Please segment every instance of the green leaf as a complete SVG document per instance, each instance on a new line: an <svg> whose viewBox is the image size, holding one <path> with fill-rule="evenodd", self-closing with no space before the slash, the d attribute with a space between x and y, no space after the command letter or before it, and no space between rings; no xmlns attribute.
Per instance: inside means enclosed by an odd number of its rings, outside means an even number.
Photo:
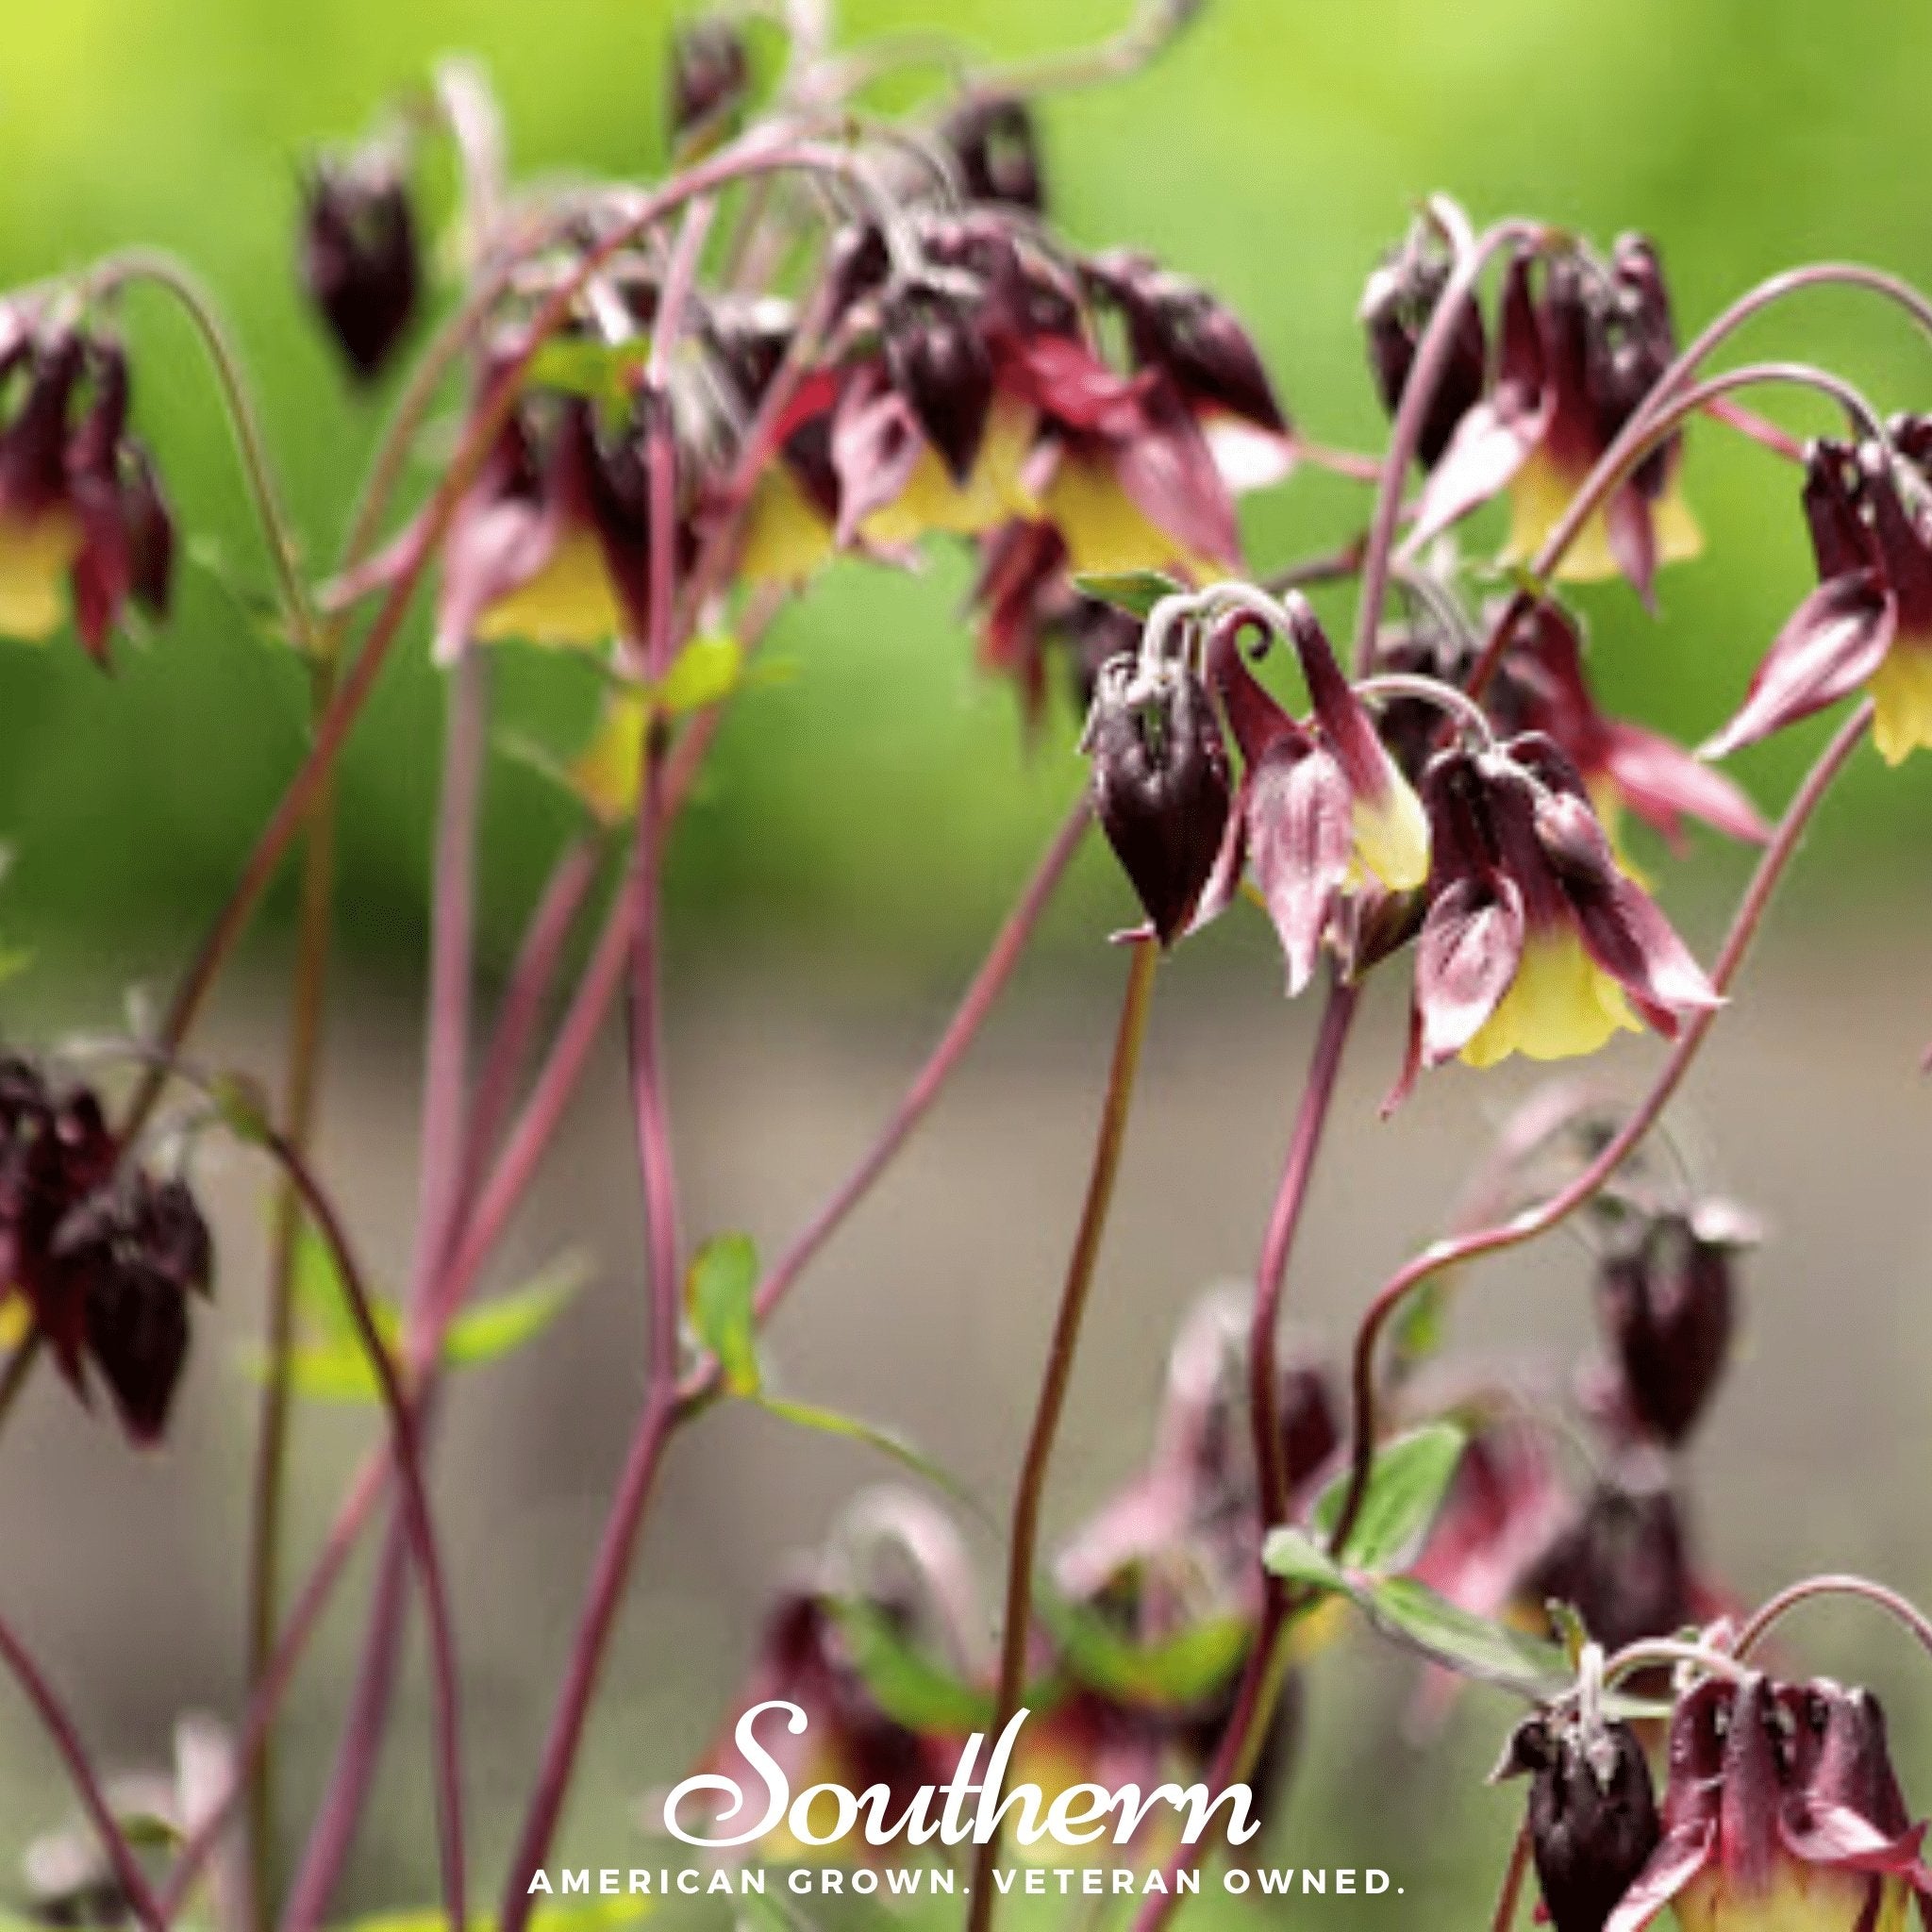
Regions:
<svg viewBox="0 0 1932 1932"><path fill-rule="evenodd" d="M695 638L683 648L654 693L658 704L665 711L675 715L704 708L723 701L738 687L744 671L744 654L737 639L724 632Z"/></svg>
<svg viewBox="0 0 1932 1932"><path fill-rule="evenodd" d="M1289 1581L1328 1592L1352 1593L1348 1577L1305 1530L1294 1527L1280 1527L1270 1532L1263 1545L1263 1565L1271 1574Z"/></svg>
<svg viewBox="0 0 1932 1932"><path fill-rule="evenodd" d="M643 368L649 355L649 339L639 337L615 345L589 338L554 336L544 341L534 358L525 379L526 386L547 388L606 403L627 402L635 375Z"/></svg>
<svg viewBox="0 0 1932 1932"><path fill-rule="evenodd" d="M1462 1674L1514 1690L1534 1698L1548 1699L1569 1688L1572 1679L1566 1655L1560 1647L1505 1627L1457 1607L1411 1576L1359 1581L1354 1594L1373 1622L1388 1635Z"/></svg>
<svg viewBox="0 0 1932 1932"><path fill-rule="evenodd" d="M892 1431L841 1412L780 1396L756 1388L740 1391L774 1418L806 1429L858 1442L883 1454L983 1517L986 1511L959 1479Z"/></svg>
<svg viewBox="0 0 1932 1932"><path fill-rule="evenodd" d="M1164 597L1185 592L1186 587L1172 576L1151 569L1114 574L1076 574L1073 579L1074 587L1084 596L1114 606L1144 621Z"/></svg>
<svg viewBox="0 0 1932 1932"><path fill-rule="evenodd" d="M756 1395L763 1377L757 1352L754 1300L758 1270L757 1247L748 1236L726 1233L702 1244L689 1267L685 1289L686 1312L699 1344L718 1358L726 1387L735 1395Z"/></svg>
<svg viewBox="0 0 1932 1932"><path fill-rule="evenodd" d="M1454 1424L1439 1423L1423 1426L1377 1448L1362 1504L1340 1558L1347 1567L1376 1571L1391 1568L1417 1541L1432 1521L1458 1464L1467 1439ZM1332 1534L1351 1480L1346 1471L1328 1485L1315 1505L1312 1521L1318 1529Z"/></svg>
<svg viewBox="0 0 1932 1932"><path fill-rule="evenodd" d="M558 1257L525 1286L493 1297L458 1318L449 1328L443 1347L443 1361L454 1367L476 1366L506 1357L539 1339L582 1289L591 1274L587 1256L573 1251Z"/></svg>
<svg viewBox="0 0 1932 1932"><path fill-rule="evenodd" d="M1169 1709L1198 1704L1224 1687L1246 1656L1253 1626L1246 1619L1234 1616L1208 1617L1159 1643L1141 1644L1119 1630L1099 1613L1043 1592L1038 1607L1041 1618L1058 1641L1072 1674L1083 1683L1121 1700Z"/></svg>
<svg viewBox="0 0 1932 1932"><path fill-rule="evenodd" d="M989 1727L992 1714L992 1698L912 1645L879 1609L858 1599L841 1599L830 1606L855 1666L882 1710L909 1730L962 1734Z"/></svg>
<svg viewBox="0 0 1932 1932"><path fill-rule="evenodd" d="M323 1336L346 1341L356 1348L358 1333L334 1254L309 1219L304 1217L296 1231L290 1288L295 1306ZM382 1328L384 1309L377 1307L377 1326ZM389 1312L391 1330L396 1324L394 1315Z"/></svg>

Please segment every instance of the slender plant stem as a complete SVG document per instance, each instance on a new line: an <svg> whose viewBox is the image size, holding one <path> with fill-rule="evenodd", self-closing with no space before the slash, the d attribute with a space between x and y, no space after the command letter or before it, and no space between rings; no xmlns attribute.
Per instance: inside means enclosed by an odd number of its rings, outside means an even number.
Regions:
<svg viewBox="0 0 1932 1932"><path fill-rule="evenodd" d="M462 1159L474 946L476 844L488 742L489 658L473 648L452 669L448 683L448 720L436 835L416 1246L405 1317L410 1327L424 1324L436 1275L457 1233ZM383 1546L362 1657L333 1772L291 1890L286 1915L297 1925L321 1923L354 1842L380 1756L401 1651L410 1555L406 1524L397 1517Z"/></svg>
<svg viewBox="0 0 1932 1932"><path fill-rule="evenodd" d="M291 1360L295 1328L293 1290L303 1217L294 1184L284 1176L276 1186L267 1291L266 1373L258 1421L250 1554L247 1679L251 1693L261 1682L273 1651L280 1607L281 1560L291 1415ZM332 778L320 789L304 841L298 938L291 999L282 1131L305 1158L312 1141L320 1101L322 1044L335 883L335 786ZM264 1929L273 1924L277 1845L272 1740L250 1785L246 1828L250 1909L254 1926ZM334 680L333 658L322 657L311 667L311 711L325 709Z"/></svg>
<svg viewBox="0 0 1932 1932"><path fill-rule="evenodd" d="M1012 1502L998 1682L989 1738L999 1738L1021 1706L1032 1618L1032 1589L1041 1512L1055 1442L1071 1381L1085 1311L1113 1196L1149 1014L1159 951L1151 936L1134 941L1085 1199L1055 1322L1034 1417ZM987 1932L993 1909L999 1835L996 1830L975 1845L967 1932Z"/></svg>
<svg viewBox="0 0 1932 1932"><path fill-rule="evenodd" d="M1291 1507L1289 1474L1285 1465L1278 1406L1278 1329L1283 1290L1316 1158L1324 1135L1345 1048L1359 1004L1359 988L1337 976L1331 984L1257 1266L1249 1350L1251 1424L1263 1524L1286 1523Z"/></svg>
<svg viewBox="0 0 1932 1932"><path fill-rule="evenodd" d="M163 1932L168 1919L109 1805L75 1725L24 1642L4 1619L0 1619L0 1657L33 1707L65 1766L77 1795L134 1918L149 1932Z"/></svg>
<svg viewBox="0 0 1932 1932"><path fill-rule="evenodd" d="M1330 1538L1331 1553L1343 1548L1366 1493L1375 1448L1375 1357L1378 1341L1387 1323L1410 1291L1443 1269L1519 1245L1556 1225L1590 1199L1648 1134L1690 1066L1717 1014L1714 1008L1690 1016L1652 1088L1604 1148L1571 1182L1541 1203L1500 1224L1436 1242L1393 1274L1372 1301L1356 1336L1353 1365L1350 1485ZM1720 993L1729 991L1776 888L1815 811L1870 726L1872 705L1864 701L1834 735L1804 780L1759 860L1709 977Z"/></svg>
<svg viewBox="0 0 1932 1932"><path fill-rule="evenodd" d="M1887 1611L1907 1628L1928 1653L1932 1653L1932 1621L1904 1595L1885 1586L1855 1574L1826 1574L1804 1579L1782 1590L1756 1611L1741 1629L1731 1650L1740 1664L1783 1616L1802 1603L1827 1596L1842 1596L1862 1600Z"/></svg>
<svg viewBox="0 0 1932 1932"><path fill-rule="evenodd" d="M1505 1871L1491 1924L1491 1932L1511 1932L1516 1920L1522 1890L1528 1870L1532 1846L1527 1822L1517 1832Z"/></svg>

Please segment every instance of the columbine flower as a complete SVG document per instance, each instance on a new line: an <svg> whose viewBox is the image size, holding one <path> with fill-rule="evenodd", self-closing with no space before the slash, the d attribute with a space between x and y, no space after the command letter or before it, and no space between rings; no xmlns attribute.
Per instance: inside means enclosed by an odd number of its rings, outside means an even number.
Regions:
<svg viewBox="0 0 1932 1932"><path fill-rule="evenodd" d="M378 375L391 358L410 323L420 296L419 240L400 158L391 146L382 142L345 158L318 161L305 186L299 267L304 285L355 376L366 381Z"/></svg>
<svg viewBox="0 0 1932 1932"><path fill-rule="evenodd" d="M1762 659L1740 710L1705 750L1707 757L1723 757L1867 687L1874 703L1874 740L1882 757L1892 765L1932 741L1932 522L1923 476L1902 474L1880 445L1821 440L1807 452L1803 499L1821 582L1792 614Z"/></svg>
<svg viewBox="0 0 1932 1932"><path fill-rule="evenodd" d="M1669 1038L1683 1016L1716 1006L1721 998L1649 895L1620 869L1576 770L1548 738L1527 733L1486 751L1446 750L1433 761L1424 780L1434 839L1428 912L1419 937L1410 1054L1398 1097L1419 1069L1457 1058L1484 1067L1517 1052L1541 1060L1594 1053L1619 1029L1638 1030L1641 1017Z"/></svg>
<svg viewBox="0 0 1932 1932"><path fill-rule="evenodd" d="M1045 205L1037 131L1031 110L1023 97L988 93L966 99L947 116L939 133L957 166L964 192L972 201L1000 203L1039 213Z"/></svg>
<svg viewBox="0 0 1932 1932"><path fill-rule="evenodd" d="M1608 1250L1598 1270L1597 1305L1615 1365L1614 1414L1627 1426L1668 1445L1681 1445L1701 1417L1727 1363L1735 1316L1735 1257L1756 1238L1748 1224L1725 1204L1713 1202L1694 1209L1646 1216Z"/></svg>
<svg viewBox="0 0 1932 1932"><path fill-rule="evenodd" d="M1627 1724L1576 1712L1536 1714L1514 1732L1495 1776L1530 1775L1527 1822L1533 1857L1546 1915L1557 1932L1600 1932L1658 1843L1659 1824L1649 1769L1641 1743Z"/></svg>
<svg viewBox="0 0 1932 1932"><path fill-rule="evenodd" d="M1150 930L1165 948L1189 927L1216 866L1229 815L1230 800L1226 751L1208 691L1192 669L1168 660L1148 664L1122 656L1102 667L1081 746L1091 759L1094 809L1146 912Z"/></svg>
<svg viewBox="0 0 1932 1932"><path fill-rule="evenodd" d="M1382 403L1391 418L1399 408L1421 339L1434 314L1452 270L1447 239L1439 224L1422 217L1411 227L1400 247L1390 252L1368 279L1358 313L1367 336L1371 366ZM1474 299L1465 302L1452 340L1449 356L1424 417L1416 452L1424 469L1432 469L1441 459L1463 417L1481 400L1487 370L1487 341L1479 305Z"/></svg>
<svg viewBox="0 0 1932 1932"><path fill-rule="evenodd" d="M52 635L71 612L89 654L105 665L108 643L131 599L158 616L165 614L171 588L174 544L172 517L148 452L126 430L130 377L119 344L65 331L39 334L14 310L0 311L0 383L13 377L20 392L0 434L0 632L37 642Z"/></svg>
<svg viewBox="0 0 1932 1932"><path fill-rule="evenodd" d="M1244 866L1267 908L1283 947L1291 994L1306 988L1341 895L1367 877L1396 892L1420 887L1428 875L1428 830L1422 806L1335 660L1330 643L1306 599L1291 595L1285 608L1313 707L1311 729L1295 723L1248 673L1229 635L1214 652L1209 671L1245 765L1221 864L1201 909L1207 918L1226 903Z"/></svg>
<svg viewBox="0 0 1932 1932"><path fill-rule="evenodd" d="M585 397L545 395L528 396L512 411L451 519L441 550L441 579L434 646L437 662L451 662L471 643L514 639L553 646L598 647L622 635L641 636L648 621L648 537L645 480L635 423L627 440L608 441L599 431L592 404ZM423 539L414 525L392 545L336 587L337 599L352 598L397 575Z"/></svg>
<svg viewBox="0 0 1932 1932"><path fill-rule="evenodd" d="M1556 741L1576 768L1607 833L1615 842L1622 813L1626 809L1680 847L1685 818L1695 818L1734 838L1761 844L1771 829L1743 791L1670 739L1646 727L1605 714L1597 705L1584 667L1582 635L1573 616L1552 599L1538 599L1513 623L1505 655L1487 694L1490 710L1512 731L1539 731Z"/></svg>
<svg viewBox="0 0 1932 1932"><path fill-rule="evenodd" d="M0 1281L27 1303L33 1322L72 1387L85 1398L91 1367L104 1378L131 1439L145 1445L160 1439L189 1344L187 1296L207 1290L212 1275L212 1248L206 1224L186 1185L126 1164L95 1094L86 1087L59 1092L31 1063L9 1056L0 1061Z"/></svg>
<svg viewBox="0 0 1932 1932"><path fill-rule="evenodd" d="M1540 1623L1544 1606L1553 1601L1571 1605L1594 1641L1610 1652L1641 1639L1671 1635L1694 1620L1700 1603L1678 1505L1666 1480L1609 1479L1598 1483L1573 1522L1555 1539L1519 1580L1516 1592L1524 1613Z"/></svg>
<svg viewBox="0 0 1932 1932"><path fill-rule="evenodd" d="M1889 1756L1882 1710L1868 1691L1844 1690L1825 1680L1785 1686L1755 1673L1739 1683L1707 1680L1682 1697L1672 1721L1662 1841L1608 1918L1607 1932L1639 1932L1670 1905L1686 1932L1902 1932L1913 1900L1932 1896L1932 1878L1918 1856L1925 1826L1912 1824Z"/></svg>
<svg viewBox="0 0 1932 1932"><path fill-rule="evenodd" d="M1541 295L1534 289L1535 256L1520 253L1510 263L1503 291L1498 368L1490 397L1467 413L1432 475L1418 514L1417 540L1445 527L1506 487L1511 498L1512 522L1503 561L1528 562L1565 512L1592 467L1674 358L1674 338L1668 298L1655 250L1640 237L1620 238L1607 265L1578 246L1545 255ZM1657 445L1586 522L1557 570L1559 577L1589 581L1623 574L1648 601L1657 566L1697 554L1702 539L1675 485L1681 441L1674 435Z"/></svg>
<svg viewBox="0 0 1932 1932"><path fill-rule="evenodd" d="M750 82L749 58L741 33L730 20L711 15L692 22L675 34L667 66L669 121L675 142L683 149L703 144L721 131L743 103Z"/></svg>

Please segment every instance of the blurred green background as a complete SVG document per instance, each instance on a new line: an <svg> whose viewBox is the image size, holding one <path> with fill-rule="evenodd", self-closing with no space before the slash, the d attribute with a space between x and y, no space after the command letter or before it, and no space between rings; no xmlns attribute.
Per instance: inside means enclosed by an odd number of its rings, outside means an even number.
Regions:
<svg viewBox="0 0 1932 1932"><path fill-rule="evenodd" d="M1346 8L1211 0L1200 24L1152 73L1047 108L1054 207L1077 242L1145 244L1220 289L1254 325L1290 407L1316 439L1369 448L1382 432L1352 315L1364 272L1423 192L1450 190L1479 218L1531 211L1604 239L1633 225L1658 238L1687 327L1768 271L1821 254L1857 258L1932 278L1932 224L1910 152L1932 73L1932 9L1890 0L1833 8L1827 46L1814 0L1358 0ZM317 142L351 135L441 52L475 49L501 88L519 169L652 174L663 155L658 70L672 9L660 0L575 0L541 11L515 0L75 0L10 10L0 56L0 282L47 275L136 241L176 249L203 272L234 319L311 558L331 558L388 396L352 397L291 286L291 225L299 160ZM841 566L782 627L773 649L803 675L751 695L725 729L703 807L690 818L675 881L687 918L860 952L885 969L959 958L973 945L1078 779L1065 717L1028 753L1007 695L972 670L961 558L944 553L917 579ZM302 681L244 615L267 579L208 375L179 317L136 296L137 407L202 561L184 571L176 621L104 681L71 645L0 650L0 834L18 849L0 906L0 935L116 973L156 975L225 887L300 748ZM1607 692L1694 738L1717 723L1809 574L1791 479L1762 454L1708 426L1694 439L1688 482L1711 541L1706 559L1667 574L1656 625L1620 585L1587 596ZM344 766L345 942L390 966L414 957L420 935L438 733L436 684L420 649L405 652ZM1802 354L1847 370L1887 408L1928 400L1932 355L1901 317L1859 297L1826 292L1757 325L1746 349ZM941 23L988 55L1008 57L1097 38L1122 21L1122 0L849 0L845 36ZM1912 863L1932 792L1863 766L1810 878L1875 891ZM531 774L506 765L496 777L487 898L499 944L563 826L566 811ZM1358 525L1360 489L1307 475L1246 507L1253 563L1275 566ZM565 666L522 658L503 680L510 725L581 705L585 682ZM1742 774L1774 802L1803 742L1757 753ZM1087 890L1113 913L1117 882L1090 865Z"/></svg>

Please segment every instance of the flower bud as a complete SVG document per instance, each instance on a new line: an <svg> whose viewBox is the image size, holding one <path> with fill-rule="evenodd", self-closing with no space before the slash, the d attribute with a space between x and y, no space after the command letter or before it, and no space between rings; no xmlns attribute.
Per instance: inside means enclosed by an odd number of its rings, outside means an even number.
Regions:
<svg viewBox="0 0 1932 1932"><path fill-rule="evenodd" d="M307 187L299 264L303 283L358 380L372 380L386 365L409 324L418 301L420 278L418 237L407 188L394 157L373 148L345 161L324 161L314 168Z"/></svg>
<svg viewBox="0 0 1932 1932"><path fill-rule="evenodd" d="M1400 406L1424 332L1432 319L1450 275L1450 258L1430 229L1418 229L1380 263L1368 280L1358 313L1366 333L1370 364L1383 406L1392 417ZM1487 346L1481 312L1474 299L1465 302L1421 428L1416 449L1424 468L1433 468L1445 451L1461 419L1481 399L1486 376Z"/></svg>
<svg viewBox="0 0 1932 1932"><path fill-rule="evenodd" d="M1226 751L1207 691L1193 672L1167 663L1144 675L1132 658L1119 657L1102 668L1083 745L1092 759L1095 808L1109 842L1126 872L1163 947L1184 931L1216 864L1231 805Z"/></svg>
<svg viewBox="0 0 1932 1932"><path fill-rule="evenodd" d="M1607 1257L1598 1274L1599 1313L1620 1374L1624 1402L1632 1419L1647 1432L1673 1448L1684 1442L1705 1409L1726 1364L1734 1323L1734 1257L1743 1243L1743 1230L1726 1218L1672 1214L1652 1220L1635 1242Z"/></svg>
<svg viewBox="0 0 1932 1932"><path fill-rule="evenodd" d="M954 157L966 195L974 201L1001 203L1040 212L1044 202L1037 133L1031 110L1024 100L1015 96L992 95L968 99L948 116L941 129L941 139Z"/></svg>
<svg viewBox="0 0 1932 1932"><path fill-rule="evenodd" d="M1533 1857L1545 1908L1556 1932L1602 1932L1614 1908L1649 1859L1659 1840L1659 1824L1648 1765L1635 1733L1624 1724L1541 1713L1525 1722L1513 1736L1497 1776L1530 1775L1527 1823Z"/></svg>
<svg viewBox="0 0 1932 1932"><path fill-rule="evenodd" d="M748 54L742 37L728 20L714 17L698 20L675 34L669 62L669 117L675 140L680 146L714 129L742 104L750 80Z"/></svg>

